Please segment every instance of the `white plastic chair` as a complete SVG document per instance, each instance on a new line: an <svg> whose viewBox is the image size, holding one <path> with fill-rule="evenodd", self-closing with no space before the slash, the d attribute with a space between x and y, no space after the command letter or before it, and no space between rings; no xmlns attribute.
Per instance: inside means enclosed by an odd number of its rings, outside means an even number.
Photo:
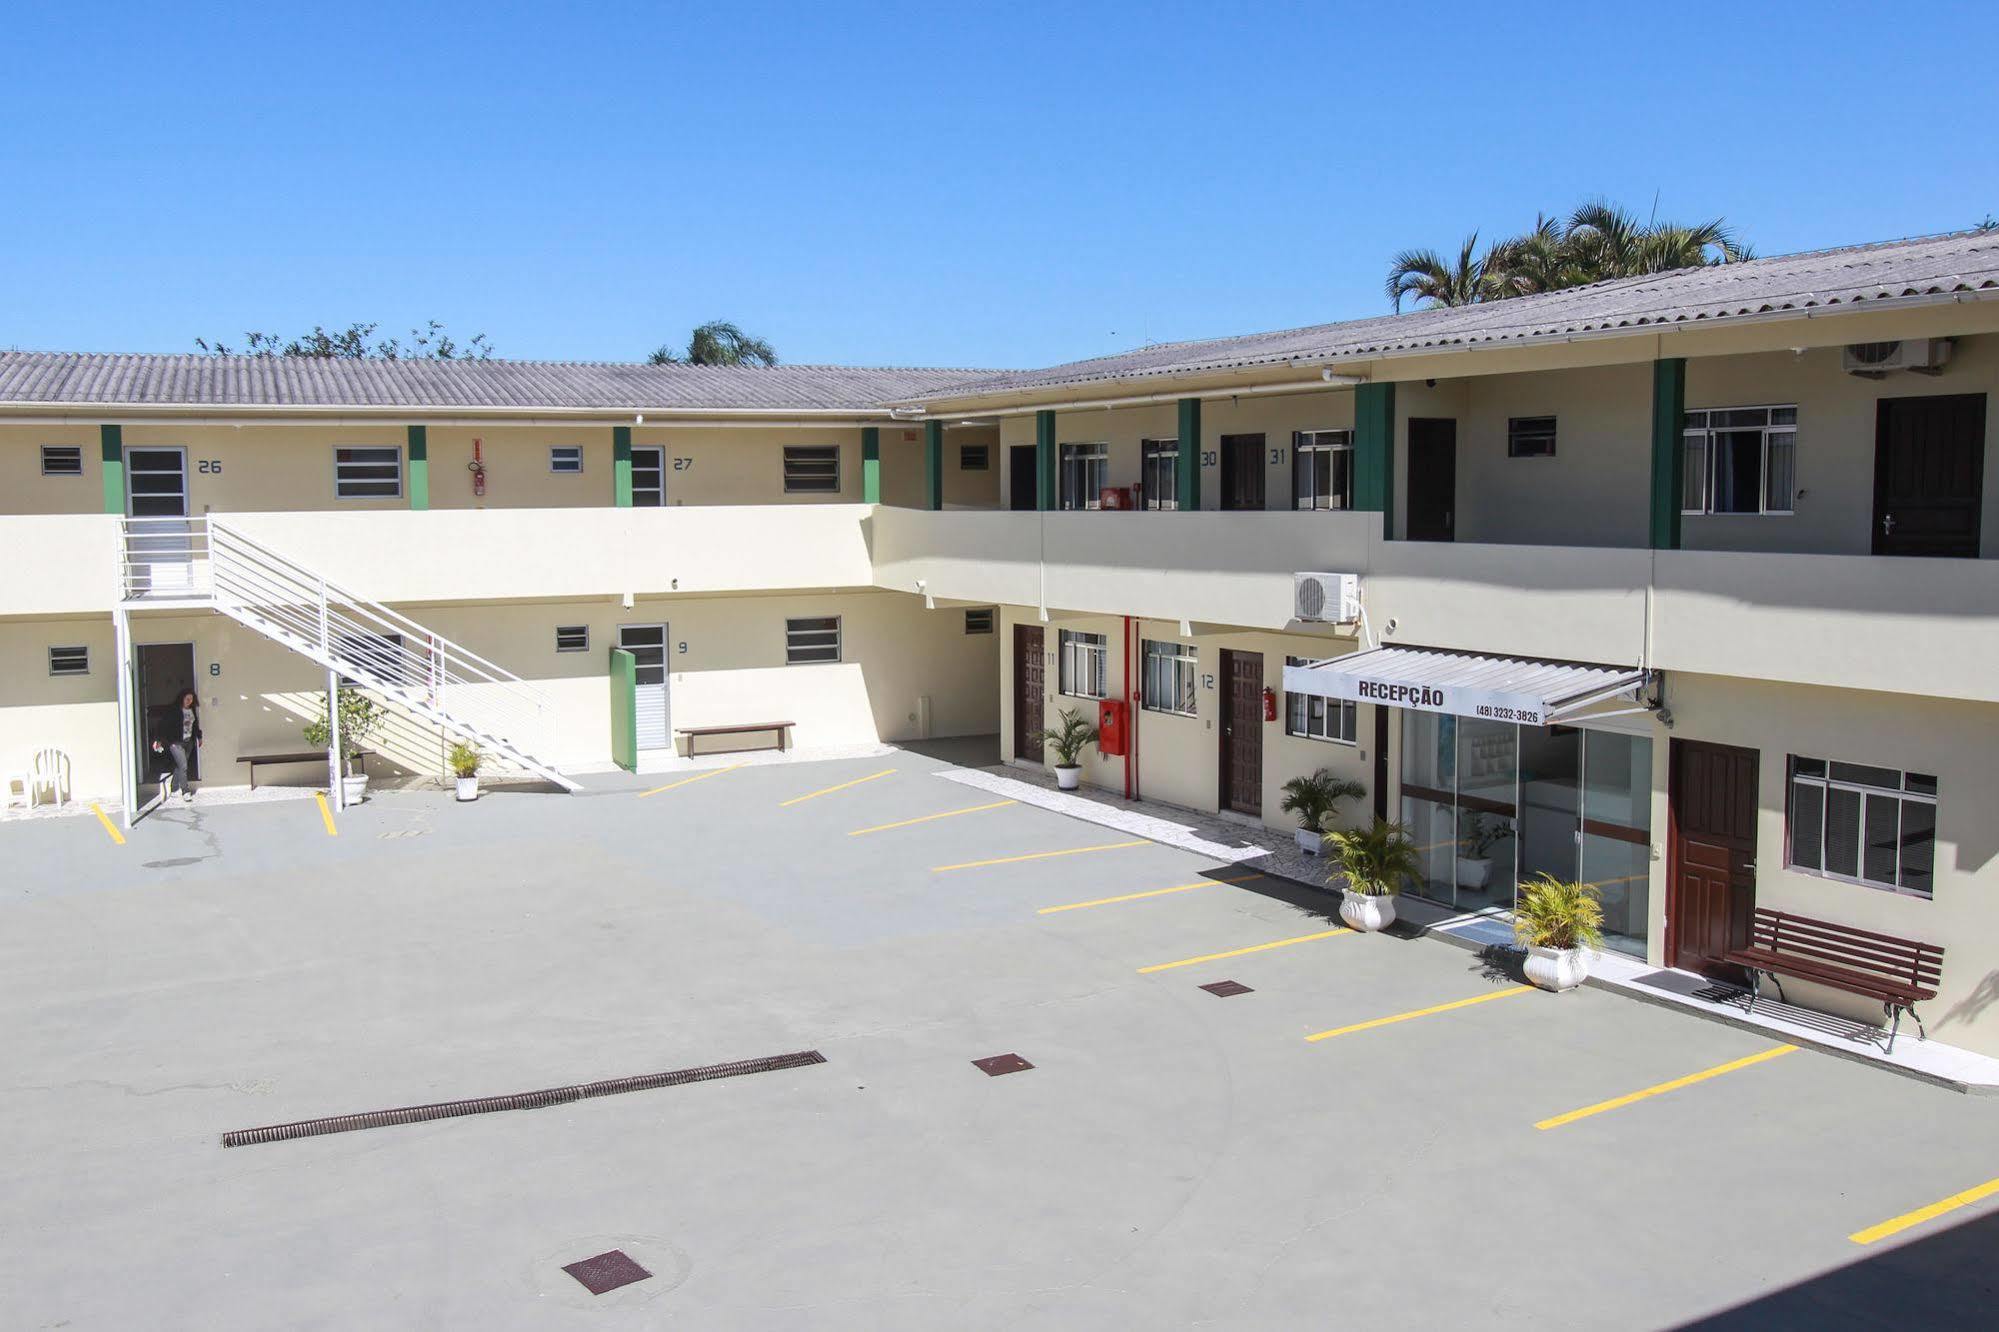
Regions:
<svg viewBox="0 0 1999 1332"><path fill-rule="evenodd" d="M33 776L31 772L22 771L6 774L4 792L4 809L11 809L18 806L24 809L33 809Z"/></svg>
<svg viewBox="0 0 1999 1332"><path fill-rule="evenodd" d="M72 798L70 761L63 751L50 747L38 751L34 758L29 787L30 808L39 803L43 791L47 791L51 801L60 807Z"/></svg>

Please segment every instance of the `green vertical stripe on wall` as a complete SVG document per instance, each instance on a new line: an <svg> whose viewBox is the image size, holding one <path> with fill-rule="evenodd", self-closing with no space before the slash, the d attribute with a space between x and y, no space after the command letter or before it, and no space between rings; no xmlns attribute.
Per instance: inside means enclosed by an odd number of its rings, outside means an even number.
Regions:
<svg viewBox="0 0 1999 1332"><path fill-rule="evenodd" d="M939 512L943 506L943 450L944 422L932 420L924 422L924 508Z"/></svg>
<svg viewBox="0 0 1999 1332"><path fill-rule="evenodd" d="M870 504L881 504L880 449L880 431L878 427L863 427L862 432L862 462L863 502Z"/></svg>
<svg viewBox="0 0 1999 1332"><path fill-rule="evenodd" d="M430 506L430 498L427 444L427 428L422 425L412 425L407 428L408 452L408 493L411 510L427 510Z"/></svg>
<svg viewBox="0 0 1999 1332"><path fill-rule="evenodd" d="M1395 385L1390 383L1363 383L1356 388L1355 409L1355 506L1357 510L1382 513L1384 539L1394 539L1395 413Z"/></svg>
<svg viewBox="0 0 1999 1332"><path fill-rule="evenodd" d="M1665 358L1654 361L1652 417L1652 458L1650 534L1652 549L1677 549L1681 547L1684 474L1685 358Z"/></svg>
<svg viewBox="0 0 1999 1332"><path fill-rule="evenodd" d="M613 461L614 503L615 507L631 507L633 500L632 473L632 428L625 425L613 428L614 457Z"/></svg>
<svg viewBox="0 0 1999 1332"><path fill-rule="evenodd" d="M1055 411L1051 410L1036 411L1036 480L1037 508L1045 512L1057 508L1059 501Z"/></svg>
<svg viewBox="0 0 1999 1332"><path fill-rule="evenodd" d="M631 651L613 647L609 654L609 688L611 753L614 763L628 771L636 771L637 757L636 722L636 659Z"/></svg>
<svg viewBox="0 0 1999 1332"><path fill-rule="evenodd" d="M126 492L125 471L122 446L122 426L107 424L100 426L101 454L103 480L104 512L122 515L126 512Z"/></svg>
<svg viewBox="0 0 1999 1332"><path fill-rule="evenodd" d="M1176 461L1177 507L1182 510L1197 510L1201 508L1201 401L1196 398L1183 398L1178 401L1178 453Z"/></svg>

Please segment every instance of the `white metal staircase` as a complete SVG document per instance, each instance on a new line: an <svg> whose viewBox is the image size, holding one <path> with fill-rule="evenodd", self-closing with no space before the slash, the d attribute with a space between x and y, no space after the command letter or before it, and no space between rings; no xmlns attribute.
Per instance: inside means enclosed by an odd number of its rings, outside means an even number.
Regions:
<svg viewBox="0 0 1999 1332"><path fill-rule="evenodd" d="M498 760L574 791L581 785L524 749L511 737L533 729L548 707L545 696L521 678L385 606L365 600L215 518L123 519L123 599L129 609L166 605L209 607L453 736L473 743L488 760Z"/></svg>

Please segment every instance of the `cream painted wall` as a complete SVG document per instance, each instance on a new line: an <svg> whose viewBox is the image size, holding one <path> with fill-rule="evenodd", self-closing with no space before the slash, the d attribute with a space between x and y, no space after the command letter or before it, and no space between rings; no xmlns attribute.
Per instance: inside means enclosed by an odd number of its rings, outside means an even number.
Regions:
<svg viewBox="0 0 1999 1332"><path fill-rule="evenodd" d="M593 424L542 428L433 426L427 429L431 508L440 510L569 507L613 507L615 500L612 429L608 426ZM549 471L550 448L559 444L583 449L583 471L579 474L559 474ZM473 441L478 440L487 483L484 497L473 495ZM280 503L272 507L290 509L306 506ZM674 477L667 477L671 497Z"/></svg>
<svg viewBox="0 0 1999 1332"><path fill-rule="evenodd" d="M1137 779L1141 798L1210 813L1220 809L1219 724L1224 696L1219 676L1223 650L1260 653L1266 685L1277 692L1278 720L1263 724L1262 819L1267 828L1294 831L1296 820L1279 809L1284 781L1322 767L1363 784L1369 797L1340 806L1340 817L1350 826L1372 816L1374 708L1360 707L1355 745L1285 735L1282 671L1286 656L1326 658L1354 650L1354 641L1316 636L1264 633L1210 634L1183 640L1174 622L1136 619L1136 639L1193 643L1197 649L1200 680L1194 717L1132 708L1137 738ZM1046 726L1058 726L1062 710L1075 709L1095 725L1098 702L1059 693L1060 630L1101 633L1107 640L1110 697L1125 696L1124 624L1120 616L1058 616L1043 625L1046 687L1043 707ZM1005 649L1001 666L1000 732L1003 756L1013 760L1013 627L1040 624L1032 607L1005 607L1001 619ZM1125 783L1125 760L1101 755L1093 746L1082 758L1086 784L1122 794ZM1131 666L1134 693L1141 677L1138 657Z"/></svg>
<svg viewBox="0 0 1999 1332"><path fill-rule="evenodd" d="M1001 469L1000 429L996 426L947 427L943 443L944 480L943 499L946 509L992 509L999 506ZM883 504L920 509L924 504L923 429L897 425L880 427ZM987 449L988 467L984 470L966 470L962 465L962 446L982 445Z"/></svg>
<svg viewBox="0 0 1999 1332"><path fill-rule="evenodd" d="M26 426L0 424L0 503L9 514L67 514L100 513L103 509L103 484L100 431L93 425L73 424ZM41 449L43 445L75 446L81 451L82 475L78 476L44 476L41 472Z"/></svg>
<svg viewBox="0 0 1999 1332"><path fill-rule="evenodd" d="M84 619L28 620L0 623L0 680L7 682L0 694L0 775L27 771L35 752L50 745L61 749L70 757L73 789L80 798L115 796L118 786L118 753L114 720L116 713L116 675L112 626L108 617ZM81 645L89 649L89 674L54 678L49 672L49 647Z"/></svg>
<svg viewBox="0 0 1999 1332"><path fill-rule="evenodd" d="M1649 543L1651 369L1649 365L1551 371L1459 381L1464 407L1457 429L1457 537L1460 542L1646 547ZM1557 416L1557 454L1550 458L1511 458L1506 451L1510 417Z"/></svg>
<svg viewBox="0 0 1999 1332"><path fill-rule="evenodd" d="M1669 685L1675 737L1755 748L1760 755L1756 902L1764 905L1939 944L1947 949L1939 998L1922 1008L1931 1034L1940 1041L1999 1056L1999 823L1992 818L1992 792L1999 787L1999 715L1992 707L1888 694L1788 686L1707 676L1675 675ZM1788 870L1785 787L1792 754L1930 773L1939 779L1934 899L1927 900ZM1880 1007L1787 978L1792 999L1878 1022ZM1654 830L1659 841L1666 837L1669 747L1662 737L1654 751ZM1665 861L1661 857L1653 885L1653 940L1662 941L1667 898Z"/></svg>
<svg viewBox="0 0 1999 1332"><path fill-rule="evenodd" d="M193 514L308 509L360 511L408 508L406 431L401 425L364 424L340 427L256 424L238 426L150 424L125 426L123 447L181 447L187 450L190 509ZM402 462L403 492L402 498L334 499L335 450L340 446L395 447Z"/></svg>

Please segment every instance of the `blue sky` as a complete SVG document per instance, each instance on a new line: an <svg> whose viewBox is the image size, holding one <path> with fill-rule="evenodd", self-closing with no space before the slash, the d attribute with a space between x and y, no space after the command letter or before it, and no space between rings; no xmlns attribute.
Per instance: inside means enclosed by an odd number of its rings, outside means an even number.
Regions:
<svg viewBox="0 0 1999 1332"><path fill-rule="evenodd" d="M1379 312L1387 260L1397 248L1518 229L1597 193L1678 220L1724 215L1764 254L1960 228L1999 208L1999 133L1981 63L1999 36L1999 6L1927 4L1913 22L1876 3L1652 8L1641 26L1620 6L1506 11L1497 6L943 5L87 5L19 7L0 89L0 346L73 350L191 351L193 339L371 319L392 332L434 317L517 358L635 359L706 318L733 318L798 362L1038 365L1163 340L1277 328Z"/></svg>

